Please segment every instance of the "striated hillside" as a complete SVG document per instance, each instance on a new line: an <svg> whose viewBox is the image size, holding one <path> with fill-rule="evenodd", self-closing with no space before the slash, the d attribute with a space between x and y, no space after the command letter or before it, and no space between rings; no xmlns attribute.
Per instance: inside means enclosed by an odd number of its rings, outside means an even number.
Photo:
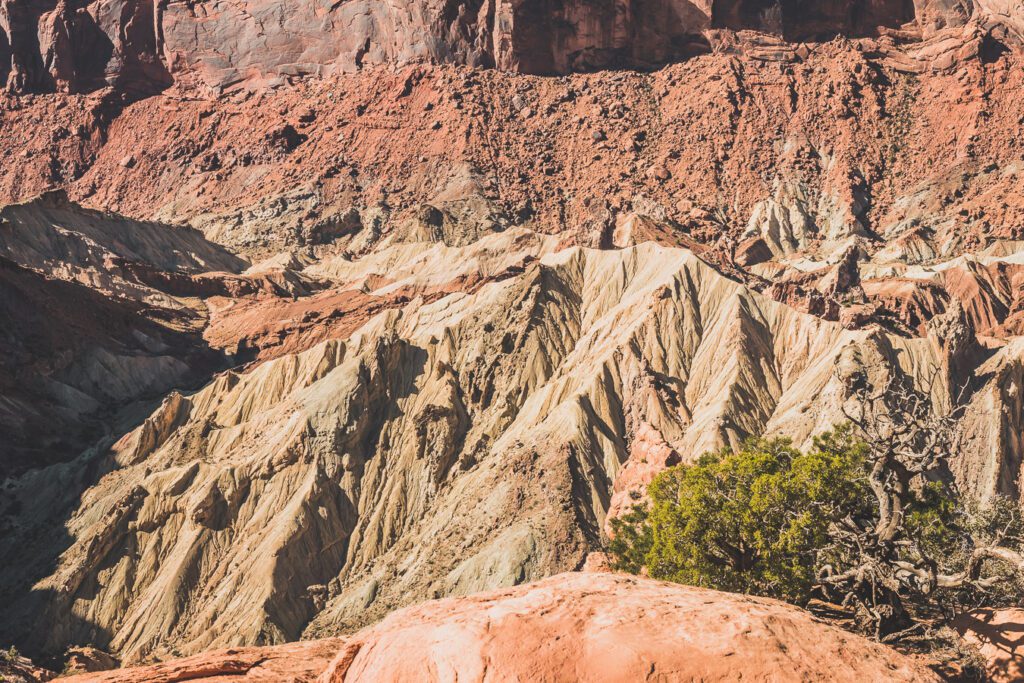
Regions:
<svg viewBox="0 0 1024 683"><path fill-rule="evenodd" d="M447 253L452 263L472 263L484 275L512 260L531 262L520 273L485 282L438 298L417 296L403 306L385 307L352 335L329 341L286 339L291 351L245 372L228 371L194 394L172 394L143 424L108 448L93 449L73 463L22 478L9 493L20 511L9 539L23 561L3 569L10 623L43 651L58 651L69 642L100 642L130 661L233 644L258 644L347 631L412 601L532 580L581 565L587 552L599 547L608 507L641 487L661 467L764 431L803 440L839 421L858 382L881 385L890 373L921 383L936 370L956 383L963 378L940 331L923 338L906 338L874 329L851 330L775 302L723 276L687 250L647 244L609 252L577 248L544 253L553 243L515 229ZM963 424L975 440L971 460L956 463L977 493L1007 492L1021 457L1015 398L1021 382L1020 347L1013 343L988 360L975 395L976 413ZM428 268L414 268L421 250L395 246L358 261L321 262L315 269L351 286L377 276L373 263L385 263L397 279L365 294L383 300L394 287L423 291L438 276ZM61 505L83 466L96 473L96 484L83 487L68 520ZM44 530L66 527L68 539Z"/></svg>
<svg viewBox="0 0 1024 683"><path fill-rule="evenodd" d="M547 577L579 568L607 542L608 521L642 498L647 484L664 468L761 434L787 435L800 445L845 419L858 389L898 380L930 391L937 407L964 406L951 476L972 499L1017 498L1024 459L1024 70L1024 13L1012 2L797 2L374 3L0 0L0 291L0 557L0 623L0 641L55 662L72 646L92 646L134 666L217 648L264 647L308 638L266 661L316 655L302 675L319 675L352 634L411 604L540 581L531 588L446 603L461 625L488 600L527 601L540 590L561 606L594 589L627 602L664 589L620 578ZM352 654L362 680L409 675L397 659ZM370 632L383 649L407 647L390 629L397 615ZM794 646L806 626L781 628L780 647ZM811 676L821 652L800 650ZM203 658L152 674L174 677Z"/></svg>
<svg viewBox="0 0 1024 683"><path fill-rule="evenodd" d="M200 384L226 364L202 339L203 312L151 285L146 276L165 270L198 272L210 269L237 269L245 262L202 238L198 232L119 218L80 209L58 192L27 203L0 208L0 350L0 383L4 399L0 404L0 475L71 458L103 435L132 424L130 415L117 412L135 402L158 399L172 387Z"/></svg>

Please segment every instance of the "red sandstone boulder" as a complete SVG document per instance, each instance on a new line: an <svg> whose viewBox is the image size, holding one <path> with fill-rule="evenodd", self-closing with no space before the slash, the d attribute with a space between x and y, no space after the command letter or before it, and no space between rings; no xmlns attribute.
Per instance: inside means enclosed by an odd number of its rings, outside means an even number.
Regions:
<svg viewBox="0 0 1024 683"><path fill-rule="evenodd" d="M568 573L509 589L434 601L393 613L377 625L348 638L264 648L245 648L217 652L154 666L68 679L75 682L198 681L244 680L313 681L320 683L406 681L587 681L591 683L643 680L676 681L933 681L938 679L920 664L884 646L820 622L805 611L780 602L608 573ZM335 657L328 665L325 654L329 650Z"/></svg>
<svg viewBox="0 0 1024 683"><path fill-rule="evenodd" d="M4 683L41 683L52 680L57 675L53 672L34 665L31 660L11 652L0 651L0 680Z"/></svg>
<svg viewBox="0 0 1024 683"><path fill-rule="evenodd" d="M355 635L320 679L324 683L356 681L427 681L466 680L615 682L641 680L686 681L722 681L749 680L914 681L935 680L928 671L889 649L815 620L808 613L780 602L612 574L572 573L501 591L431 602L395 613L376 626Z"/></svg>
<svg viewBox="0 0 1024 683"><path fill-rule="evenodd" d="M65 673L89 673L107 671L118 668L119 664L118 660L107 653L96 648L86 646L70 648L66 654L65 665L64 669Z"/></svg>

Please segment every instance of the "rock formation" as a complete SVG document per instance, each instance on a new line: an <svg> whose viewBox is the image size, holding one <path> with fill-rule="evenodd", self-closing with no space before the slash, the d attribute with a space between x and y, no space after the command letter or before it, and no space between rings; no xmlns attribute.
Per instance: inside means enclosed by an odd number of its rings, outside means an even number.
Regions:
<svg viewBox="0 0 1024 683"><path fill-rule="evenodd" d="M977 648L985 663L986 673L993 683L1007 683L1020 680L1024 675L1024 654L1022 650L1024 638L1021 634L1021 625L1024 621L1024 613L1019 609L981 609L958 617L953 625L965 638L968 643Z"/></svg>
<svg viewBox="0 0 1024 683"><path fill-rule="evenodd" d="M110 419L110 414L137 402L158 399L173 387L199 384L225 364L219 353L207 347L201 337L203 313L160 290L159 272L185 275L199 270L239 269L245 262L204 239L194 230L135 222L80 209L58 192L28 203L0 208L0 320L3 324L0 382L6 400L0 406L0 440L6 445L0 456L0 475L67 459L104 436L109 429L122 429L138 417L129 411Z"/></svg>
<svg viewBox="0 0 1024 683"><path fill-rule="evenodd" d="M401 673L414 634L461 632L466 645L447 662L469 673L486 656L512 671L533 661L514 648L539 639L606 642L593 624L613 598L638 657L605 660L584 648L542 666L646 667L715 679L740 666L755 675L834 673L927 677L896 654L822 627L780 605L611 577L549 576L580 568L606 543L610 519L629 508L663 469L759 434L788 435L800 445L842 420L857 387L898 378L931 390L937 406L963 405L963 449L949 465L962 491L981 502L1003 494L1019 500L1024 453L1024 186L1022 12L1014 2L718 0L466 3L0 0L0 331L0 556L18 559L0 564L0 641L62 665L143 664L224 647L218 655L171 662L145 674L161 681L201 676L386 678ZM657 634L629 616L639 601L661 606L655 617L702 624L723 655L705 662L683 649L651 653ZM506 633L508 648L481 640L481 615L509 609L526 612ZM723 612L752 628L733 632L711 618ZM393 611L433 598L452 598L388 618Z"/></svg>
<svg viewBox="0 0 1024 683"><path fill-rule="evenodd" d="M141 315L138 306L112 301L83 286L51 280L0 257L0 350L0 382L5 400L0 407L0 439L5 444L0 459L0 476L70 458L104 435L108 413L134 401L158 398L171 387L194 384L203 380L223 364L197 334L171 330ZM120 429L131 424L131 417L120 420Z"/></svg>
<svg viewBox="0 0 1024 683"><path fill-rule="evenodd" d="M953 60L940 68L931 57L884 49L878 39L820 44L803 58L793 52L779 61L750 57L746 46L685 61L653 73L617 72L612 80L598 74L546 79L451 67L375 68L256 93L224 96L212 103L178 87L112 112L98 95L16 98L0 114L6 135L0 148L18 162L0 168L0 198L20 202L58 186L77 202L139 218L194 225L209 239L258 260L289 249L319 248L332 237L357 241L356 252L371 249L375 236L399 223L437 221L479 231L526 221L591 246L595 203L606 200L612 224L632 214L672 222L697 241L713 243L726 231L732 240L796 230L800 237L763 252L761 261L799 246L832 258L857 241L865 250L885 249L891 260L915 265L984 250L1021 237L1022 197L1015 95L1024 85L1015 51L983 60L977 30L964 27L947 37ZM40 125L53 134L34 135Z"/></svg>
<svg viewBox="0 0 1024 683"><path fill-rule="evenodd" d="M11 587L9 615L41 650L56 652L67 642L94 642L129 661L213 647L274 643L358 627L410 601L518 583L577 566L599 543L613 495L640 493L649 476L627 474L660 447L684 460L755 433L784 433L802 441L844 419L842 408L863 376L880 385L892 372L921 383L948 360L936 338L907 338L841 326L791 309L722 276L687 250L646 244L620 250L554 249L554 242L514 228L465 247L444 248L445 256L398 243L359 260L322 260L307 270L384 305L353 332L338 328L330 342L307 336L304 326L279 328L279 344L289 351L246 372L229 371L191 395L172 394L142 425L108 448L93 448L76 461L22 480L8 492L21 512L11 537L27 561L4 570L4 584ZM1012 463L1018 456L1013 422L984 423L989 461L961 463L966 471ZM82 469L95 473L67 523L59 502ZM480 273L502 274L471 286L445 263L470 263ZM1004 393L1012 377L996 372L976 396ZM1008 481L979 477L977 491L1006 491ZM670 455L647 462L654 472L676 461ZM402 305L388 293L397 289L415 293ZM65 527L67 539L44 530ZM104 577L133 576L130 584ZM44 563L60 553L56 568Z"/></svg>
<svg viewBox="0 0 1024 683"><path fill-rule="evenodd" d="M177 83L220 91L240 87L267 87L305 76L349 72L376 65L420 62L452 63L537 74L560 74L612 67L650 67L712 51L720 43L719 29L762 31L791 42L827 40L837 35L856 37L887 35L923 39L975 22L1004 40L1020 43L1024 18L1012 2L991 0L973 5L922 0L849 1L823 0L802 4L791 0L640 0L617 4L599 0L578 3L409 1L396 5L367 0L334 4L304 0L286 5L271 1L210 0L205 2L88 1L5 0L0 6L0 77L10 92L90 92L108 85L129 98L150 95Z"/></svg>
<svg viewBox="0 0 1024 683"><path fill-rule="evenodd" d="M495 680L565 681L580 680L607 682L645 679L723 681L742 679L783 681L834 680L938 681L926 667L887 648L819 622L805 612L779 602L614 575L577 573L560 575L512 589L425 603L393 614L379 624L350 637L273 647L226 650L150 667L67 679L76 683L121 683L219 680L223 675L239 680L289 680L327 683L389 681Z"/></svg>
<svg viewBox="0 0 1024 683"><path fill-rule="evenodd" d="M346 642L345 638L329 638L321 640L300 642L269 647L230 648L148 667L130 668L117 671L70 676L67 680L79 683L91 681L95 683L176 683L180 681L270 681L294 683L315 683Z"/></svg>

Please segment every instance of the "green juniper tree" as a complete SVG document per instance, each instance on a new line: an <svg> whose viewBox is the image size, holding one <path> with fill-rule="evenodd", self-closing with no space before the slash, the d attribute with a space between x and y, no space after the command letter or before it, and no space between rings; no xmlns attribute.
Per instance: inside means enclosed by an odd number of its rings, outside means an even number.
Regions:
<svg viewBox="0 0 1024 683"><path fill-rule="evenodd" d="M613 536L608 546L615 568L632 572L647 571L653 578L784 599L795 603L826 602L877 639L889 642L926 636L955 613L973 607L1019 601L1024 533L1018 503L999 497L982 507L962 500L944 464L955 447L956 413L936 411L927 393L893 381L881 392L859 391L848 423L816 438L808 451L800 451L787 439L752 439L736 451L724 450L664 471L648 486L649 501L612 522Z"/></svg>
<svg viewBox="0 0 1024 683"><path fill-rule="evenodd" d="M637 572L642 564L656 578L732 591L767 595L799 602L806 599L815 585L816 550L826 544L829 525L853 512L858 512L865 498L864 484L859 475L863 468L863 447L851 437L850 429L842 429L818 439L814 448L803 454L786 439L750 440L737 452L724 451L703 456L695 465L674 467L659 475L650 486L650 508L635 507L630 514L613 521L614 539L609 546L617 568Z"/></svg>

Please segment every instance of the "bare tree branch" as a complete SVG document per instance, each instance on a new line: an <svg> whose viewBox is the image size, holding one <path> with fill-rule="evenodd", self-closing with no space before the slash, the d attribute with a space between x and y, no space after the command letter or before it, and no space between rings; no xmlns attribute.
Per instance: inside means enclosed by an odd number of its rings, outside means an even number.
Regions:
<svg viewBox="0 0 1024 683"><path fill-rule="evenodd" d="M864 376L842 410L867 448L866 483L873 499L874 513L869 520L847 518L829 528L830 543L821 556L832 558L818 571L817 582L827 600L838 601L861 616L865 628L886 642L912 637L922 631L904 607L916 600L928 600L938 592L974 589L985 592L1017 573L1024 573L1024 555L1007 546L1016 541L1011 522L1004 523L984 542L960 531L959 541L969 552L959 572L940 571L948 562L949 557L932 557L927 546L908 526L908 514L920 500L922 489L938 481L953 502L958 498L947 468L947 458L961 448L958 424L966 385L945 409L938 409L935 401L945 392L939 367L934 367L917 389L907 377L891 374L881 391L873 388Z"/></svg>

